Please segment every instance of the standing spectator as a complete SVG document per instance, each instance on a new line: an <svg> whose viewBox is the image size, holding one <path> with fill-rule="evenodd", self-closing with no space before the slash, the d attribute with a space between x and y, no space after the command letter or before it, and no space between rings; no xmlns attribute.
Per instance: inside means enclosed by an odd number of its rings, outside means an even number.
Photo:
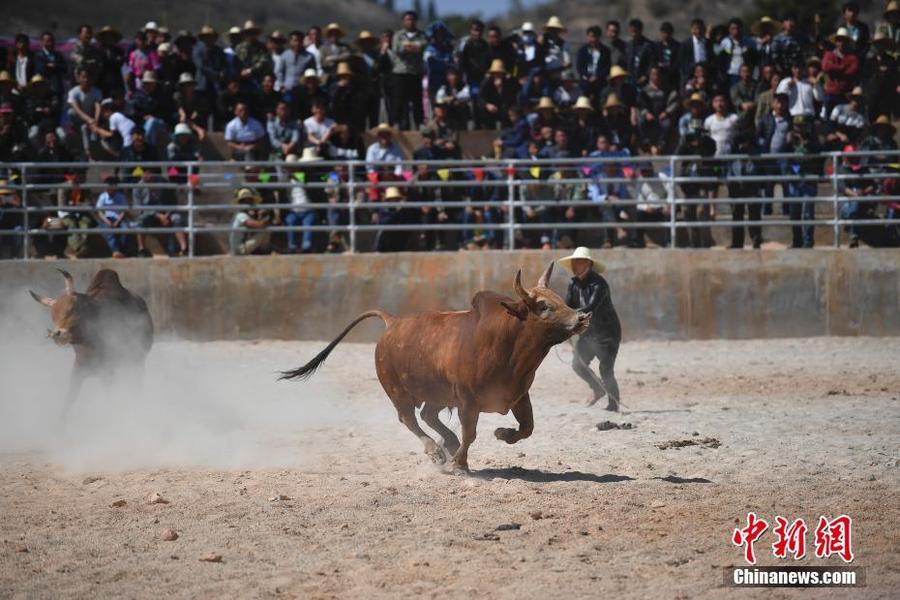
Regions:
<svg viewBox="0 0 900 600"><path fill-rule="evenodd" d="M556 15L550 17L544 27L544 31L542 47L542 51L544 55L544 69L547 71L548 77L552 79L564 69L570 66L571 60L567 44L563 37L566 30L561 21Z"/></svg>
<svg viewBox="0 0 900 600"><path fill-rule="evenodd" d="M683 144L686 140L687 136L692 133L694 126L693 124L698 122L702 123L705 119L707 115L707 107L706 96L701 92L694 92L690 96L684 103L685 112L680 116L678 124L679 144Z"/></svg>
<svg viewBox="0 0 900 600"><path fill-rule="evenodd" d="M378 124L382 95L382 72L380 68L380 58L377 48L377 39L370 31L362 30L357 37L356 44L358 52L351 56L350 63L360 89L360 102L362 113L360 119L364 127L373 127Z"/></svg>
<svg viewBox="0 0 900 600"><path fill-rule="evenodd" d="M155 49L151 49L147 47L146 33L142 31L138 31L134 37L134 49L128 54L128 72L126 76L126 83L129 90L133 91L141 89L143 75L148 72L154 72L160 67L159 58Z"/></svg>
<svg viewBox="0 0 900 600"><path fill-rule="evenodd" d="M402 129L418 128L424 121L422 102L422 76L424 72L423 54L427 41L424 33L416 28L418 14L413 11L406 11L403 16L403 28L395 33L392 42L392 98L391 107L394 112L392 116L392 124L396 124ZM412 122L408 117L412 110Z"/></svg>
<svg viewBox="0 0 900 600"><path fill-rule="evenodd" d="M606 25L607 44L610 49L610 59L611 65L617 65L624 68L626 64L625 58L626 44L620 37L621 29L620 23L615 20L609 20Z"/></svg>
<svg viewBox="0 0 900 600"><path fill-rule="evenodd" d="M648 83L643 87L639 100L639 124L642 143L650 146L653 153L657 153L661 149L666 148L671 132L673 119L678 109L679 101L677 91L665 89L660 67L654 66L648 71Z"/></svg>
<svg viewBox="0 0 900 600"><path fill-rule="evenodd" d="M794 200L800 198L814 198L818 195L816 179L820 174L819 160L815 157L819 149L812 131L811 121L803 115L793 117L786 152L793 155L788 160L788 174L800 178L789 182L787 195L791 200L788 206L790 221L815 220L815 200L806 201ZM792 248L812 248L814 244L814 227L810 225L799 225L792 226Z"/></svg>
<svg viewBox="0 0 900 600"><path fill-rule="evenodd" d="M817 111L817 107L822 105L823 93L819 85L812 86L805 78L803 72L804 65L801 61L791 65L791 77L781 80L776 90L776 94L787 94L790 116L803 116L811 122Z"/></svg>
<svg viewBox="0 0 900 600"><path fill-rule="evenodd" d="M706 25L702 19L694 19L691 23L691 35L683 44L683 57L681 67L681 77L682 85L686 84L688 80L694 77L695 69L696 65L706 65L713 58L713 50L711 41L706 36Z"/></svg>
<svg viewBox="0 0 900 600"><path fill-rule="evenodd" d="M35 73L35 61L34 56L29 47L30 43L28 36L22 33L18 33L15 37L14 43L15 51L14 55L9 59L9 68L13 75L16 85L19 90L24 90Z"/></svg>
<svg viewBox="0 0 900 600"><path fill-rule="evenodd" d="M433 144L440 159L459 159L462 157L459 142L459 134L451 125L448 120L448 108L446 104L440 103L434 105L434 117L427 126L434 134Z"/></svg>
<svg viewBox="0 0 900 600"><path fill-rule="evenodd" d="M713 113L704 120L704 128L715 144L715 156L721 156L735 153L735 143L738 131L739 121L737 115L728 111L728 102L726 96L718 93L712 100ZM717 175L726 177L734 175L739 176L744 174L741 168L743 162L736 160L730 160L726 162L719 161L715 163ZM743 220L744 208L744 202L738 202L733 205L733 220ZM729 196L740 199L742 195L743 186L739 183L729 186ZM733 232L733 238L732 247L737 247L736 243L739 239L743 247L743 227L739 233ZM718 186L711 189L710 199L715 198Z"/></svg>
<svg viewBox="0 0 900 600"><path fill-rule="evenodd" d="M92 85L89 72L85 69L78 72L78 85L72 88L68 93L67 99L70 127L76 132L80 131L83 151L86 159L92 160L90 144L92 139L91 128L100 114L100 104L102 97L101 91Z"/></svg>
<svg viewBox="0 0 900 600"><path fill-rule="evenodd" d="M124 50L117 46L123 35L114 27L106 25L97 34L97 39L100 45L99 50L102 57L101 69L97 85L103 93L106 99L117 93L124 92L125 88L123 73L123 66L125 62Z"/></svg>
<svg viewBox="0 0 900 600"><path fill-rule="evenodd" d="M621 162L607 160L593 167L592 180L587 187L589 199L598 205L599 218L600 222L609 224L618 223L618 212L624 208L621 201L630 199L628 190L623 180L625 176L621 166ZM609 140L602 134L597 140L597 150L593 151L589 156L605 159L615 158L622 155L609 149ZM617 244L620 236L616 234L622 231L611 225L601 229L602 248L610 248Z"/></svg>
<svg viewBox="0 0 900 600"><path fill-rule="evenodd" d="M303 48L303 33L299 31L293 31L289 34L288 47L282 54L275 73L276 79L276 89L283 91L286 102L293 103L297 88L301 85L301 79L305 71L310 68L315 69L315 58Z"/></svg>
<svg viewBox="0 0 900 600"><path fill-rule="evenodd" d="M103 179L107 189L98 196L96 207L97 213L96 215L100 228L106 230L119 230L128 228L128 222L126 218L126 211L128 207L128 201L124 193L118 189L118 179L112 175ZM109 232L102 234L114 258L125 258L126 235Z"/></svg>
<svg viewBox="0 0 900 600"><path fill-rule="evenodd" d="M874 218L874 210L877 203L864 201L864 198L875 194L877 190L876 180L862 176L869 174L870 170L858 156L851 155L858 150L854 145L848 145L843 150L843 154L837 174L843 176L838 185L838 193L848 199L841 204L840 213L841 219L856 220ZM849 247L854 248L858 247L860 239L860 226L850 225L847 228L850 234Z"/></svg>
<svg viewBox="0 0 900 600"><path fill-rule="evenodd" d="M322 76L324 72L322 61L321 49L322 45L322 32L320 27L316 26L313 26L308 30L305 42L305 48L308 53L314 57L315 61L315 68L317 75Z"/></svg>
<svg viewBox="0 0 900 600"><path fill-rule="evenodd" d="M272 64L271 74L273 77L275 91L279 93L284 92L274 76L281 70L281 56L284 51L285 45L287 41L283 34L279 30L275 30L267 36L266 47L269 53Z"/></svg>
<svg viewBox="0 0 900 600"><path fill-rule="evenodd" d="M516 67L518 75L521 80L529 74L536 72L543 73L545 62L544 47L538 42L538 38L532 22L524 22L519 32L518 43L516 49Z"/></svg>
<svg viewBox="0 0 900 600"><path fill-rule="evenodd" d="M864 86L867 92L868 104L868 117L872 119L883 114L887 115L900 116L900 79L898 75L897 57L894 52L894 47L900 47L891 40L884 31L878 30L875 34L872 42L876 52L868 61L866 67L867 74Z"/></svg>
<svg viewBox="0 0 900 600"><path fill-rule="evenodd" d="M740 80L740 68L747 63L751 70L751 74L757 63L757 51L755 39L745 35L742 19L734 18L729 21L728 28L728 35L718 44L717 51L719 63L719 73L722 80L727 82L729 89Z"/></svg>
<svg viewBox="0 0 900 600"><path fill-rule="evenodd" d="M707 159L716 153L716 144L703 128L703 121L696 120L691 122L690 128L682 143L676 151L677 156L701 156L700 160L681 160L681 176L692 178L709 178L715 176L715 165ZM686 202L685 220L691 222L713 220L715 216L715 205L709 202L714 199L719 183L696 183L687 181L680 185ZM689 230L690 246L694 248L706 248L714 246L714 242L709 228L691 227Z"/></svg>
<svg viewBox="0 0 900 600"><path fill-rule="evenodd" d="M461 40L459 47L459 66L474 96L478 95L478 87L484 78L491 63L488 44L484 37L484 23L479 20L474 20L470 23L469 35Z"/></svg>
<svg viewBox="0 0 900 600"><path fill-rule="evenodd" d="M173 98L177 109L177 122L188 124L201 141L205 140L211 111L205 97L197 93L197 84L190 73L185 72L180 76L176 93Z"/></svg>
<svg viewBox="0 0 900 600"><path fill-rule="evenodd" d="M340 62L345 62L349 59L351 54L350 48L345 42L341 41L345 34L344 30L336 23L331 23L324 29L326 40L320 49L320 59L322 68L325 74L333 76Z"/></svg>
<svg viewBox="0 0 900 600"><path fill-rule="evenodd" d="M847 94L852 90L859 74L859 57L849 50L848 46L852 41L847 29L842 27L831 38L835 46L832 50L825 52L822 62L822 70L828 79L825 84L824 113L827 117L832 114L834 107L843 102Z"/></svg>
<svg viewBox="0 0 900 600"><path fill-rule="evenodd" d="M41 47L35 54L35 73L42 76L47 83L53 95L62 103L66 90L67 65L65 59L60 52L56 50L56 41L54 35L48 31L41 35Z"/></svg>
<svg viewBox="0 0 900 600"><path fill-rule="evenodd" d="M586 42L579 50L576 56L575 67L587 95L594 97L605 87L611 64L611 56L609 48L600 42L602 31L599 26L593 25L586 30Z"/></svg>
<svg viewBox="0 0 900 600"><path fill-rule="evenodd" d="M197 93L204 98L207 106L214 107L217 96L227 81L227 74L228 68L225 53L217 43L218 33L211 25L203 25L197 36L200 42L193 46L192 57L197 85Z"/></svg>
<svg viewBox="0 0 900 600"><path fill-rule="evenodd" d="M653 43L643 35L643 22L636 18L629 21L629 28L630 40L626 43L625 56L626 69L630 72L633 82L639 86L645 85L647 81L648 71L654 60Z"/></svg>
<svg viewBox="0 0 900 600"><path fill-rule="evenodd" d="M312 163L322 159L313 147L304 148L300 158L295 154L289 154L286 158L286 171L290 185L289 198L291 207L284 218L285 225L291 227L300 226L309 227L315 225L317 212L314 207L305 187L306 177L305 167L300 163ZM292 230L287 233L288 254L307 253L312 252L313 230L304 230L301 235L302 241L298 247L297 241L298 233Z"/></svg>
<svg viewBox="0 0 900 600"><path fill-rule="evenodd" d="M755 127L756 103L759 88L757 84L752 78L752 68L746 63L741 66L739 73L739 80L730 88L730 98L731 104L739 118L739 136L745 136L752 139Z"/></svg>
<svg viewBox="0 0 900 600"><path fill-rule="evenodd" d="M80 71L86 71L91 77L93 81L97 81L100 75L102 68L103 56L99 49L93 44L93 31L90 25L85 24L78 27L78 41L70 54L73 78L77 82Z"/></svg>
<svg viewBox="0 0 900 600"><path fill-rule="evenodd" d="M447 70L455 67L455 60L452 43L453 35L442 21L436 21L428 27L426 35L429 42L424 51L424 58L427 75L427 84L429 100L433 106L436 95L439 89L447 83Z"/></svg>
<svg viewBox="0 0 900 600"><path fill-rule="evenodd" d="M757 64L760 68L767 66L773 66L775 63L775 53L774 36L776 31L780 28L780 24L775 20L767 16L763 16L760 20L751 25L751 32L756 36Z"/></svg>
<svg viewBox="0 0 900 600"><path fill-rule="evenodd" d="M660 32L660 39L654 46L654 64L660 68L664 87L668 90L678 90L680 86L682 63L682 45L674 37L674 27L669 21L661 23Z"/></svg>
<svg viewBox="0 0 900 600"><path fill-rule="evenodd" d="M224 138L232 152L232 160L245 161L264 160L267 136L265 129L260 122L250 116L248 107L245 102L239 101L235 107L234 112L235 116L226 126Z"/></svg>
<svg viewBox="0 0 900 600"><path fill-rule="evenodd" d="M787 12L782 21L783 30L775 38L773 42L773 59L777 70L785 76L790 73L794 64L803 64L803 48L807 42L806 37L798 30L796 13Z"/></svg>
<svg viewBox="0 0 900 600"><path fill-rule="evenodd" d="M847 30L848 36L853 43L858 56L861 62L865 61L868 54L870 42L870 31L868 25L859 20L860 7L858 3L851 1L843 4L842 9L842 14L844 21L843 27Z"/></svg>
<svg viewBox="0 0 900 600"><path fill-rule="evenodd" d="M261 83L264 76L273 72L273 65L270 52L262 42L258 39L262 30L251 20L247 20L243 28L243 39L234 50L241 66L240 75L243 81L257 86Z"/></svg>
<svg viewBox="0 0 900 600"><path fill-rule="evenodd" d="M361 93L354 78L354 74L347 62L343 62L338 65L330 92L331 115L337 123L351 127L354 132L360 132L364 127L365 113L361 104Z"/></svg>

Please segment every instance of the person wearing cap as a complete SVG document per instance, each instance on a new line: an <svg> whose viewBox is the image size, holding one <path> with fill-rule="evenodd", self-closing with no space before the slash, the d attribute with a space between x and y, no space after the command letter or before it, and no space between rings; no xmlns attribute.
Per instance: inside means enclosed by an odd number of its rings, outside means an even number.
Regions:
<svg viewBox="0 0 900 600"><path fill-rule="evenodd" d="M356 83L360 89L358 100L362 129L376 126L378 122L382 97L382 61L378 46L378 40L369 30L361 30L354 43L355 48L348 60L348 64L354 74Z"/></svg>
<svg viewBox="0 0 900 600"><path fill-rule="evenodd" d="M280 30L275 30L268 35L266 39L266 47L269 53L272 64L272 69L271 73L275 78L277 73L281 68L281 56L286 46L287 40ZM277 78L272 80L275 82L274 90L280 93L284 90L278 85Z"/></svg>
<svg viewBox="0 0 900 600"><path fill-rule="evenodd" d="M79 72L85 70L90 74L94 81L98 79L102 66L103 56L99 49L93 43L93 30L90 25L84 24L77 29L77 36L78 40L70 53L71 79L77 82Z"/></svg>
<svg viewBox="0 0 900 600"><path fill-rule="evenodd" d="M605 265L593 257L589 249L581 245L570 255L558 260L559 265L570 270L573 275L567 290L566 305L575 310L592 314L589 329L580 335L574 346L573 371L590 386L591 392L586 402L587 406L592 406L606 394L608 401L606 410L619 411L620 393L614 372L615 362L622 336L621 325L612 301L609 284L601 274L605 271ZM596 358L599 362L599 368L602 384L591 371L589 363Z"/></svg>
<svg viewBox="0 0 900 600"><path fill-rule="evenodd" d="M900 83L900 72L898 72L898 59L897 50L900 46L895 44L884 29L879 28L872 39L872 45L875 50L868 60L866 66L867 76L865 86L867 97L868 116L871 121L883 114L895 117L900 117L900 95L898 87Z"/></svg>
<svg viewBox="0 0 900 600"><path fill-rule="evenodd" d="M146 33L142 31L137 31L134 37L134 49L128 54L128 71L126 77L126 84L130 90L135 91L142 89L143 83L143 74L150 72L154 72L159 68L160 64L159 57L155 49L151 49L147 47L147 40Z"/></svg>
<svg viewBox="0 0 900 600"><path fill-rule="evenodd" d="M420 218L420 209L404 206L397 207L382 207L372 213L372 222L381 225L409 225L416 224ZM409 230L392 230L378 229L372 249L376 252L397 252L409 250L413 232ZM399 188L391 186L386 189L382 198L383 202L402 203L407 200Z"/></svg>
<svg viewBox="0 0 900 600"><path fill-rule="evenodd" d="M262 80L263 76L273 72L273 65L270 53L264 44L258 39L262 30L251 20L247 20L243 28L243 39L235 49L235 54L241 65L240 76L245 81L255 81L258 85Z"/></svg>
<svg viewBox="0 0 900 600"><path fill-rule="evenodd" d="M135 127L135 122L122 113L120 108L122 101L120 95L118 99L106 98L101 103L101 109L100 118L91 125L91 130L98 135L105 150L114 157L118 157L122 149L132 145L132 133Z"/></svg>
<svg viewBox="0 0 900 600"><path fill-rule="evenodd" d="M534 72L543 73L544 69L545 61L544 49L543 45L539 44L536 32L531 22L524 22L518 33L516 48L516 68L520 78L526 75L536 73Z"/></svg>
<svg viewBox="0 0 900 600"><path fill-rule="evenodd" d="M824 113L827 117L832 114L834 108L845 101L846 96L853 88L860 74L860 61L858 56L850 47L853 42L846 28L840 27L831 39L835 48L825 52L822 61L822 69L827 78L824 88Z"/></svg>
<svg viewBox="0 0 900 600"><path fill-rule="evenodd" d="M317 212L307 191L305 183L314 179L310 170L322 158L313 146L304 147L301 155L290 153L285 158L285 173L290 186L289 190L290 210L283 213L285 225L291 227L300 226L309 227L315 225L317 221ZM287 244L288 254L307 253L312 252L313 232L306 230L302 232L300 246L297 242L298 231L287 231Z"/></svg>
<svg viewBox="0 0 900 600"><path fill-rule="evenodd" d="M885 39L893 46L895 52L900 43L900 2L897 0L891 0L887 4L883 13L883 17L884 21L878 29L883 33ZM875 40L873 35L873 44ZM876 30L876 37L878 32Z"/></svg>
<svg viewBox="0 0 900 600"><path fill-rule="evenodd" d="M569 147L572 157L586 156L593 150L596 139L601 130L601 124L595 109L587 96L580 96L573 107L574 118L567 125L567 130L570 143Z"/></svg>
<svg viewBox="0 0 900 600"><path fill-rule="evenodd" d="M617 65L613 65L610 70L607 84L599 94L598 99L600 106L605 106L610 95L615 95L621 105L627 109L628 115L633 125L637 125L638 121L638 114L637 110L638 96L637 90L631 82L631 76L628 71Z"/></svg>
<svg viewBox="0 0 900 600"><path fill-rule="evenodd" d="M236 53L237 47L243 39L243 33L241 27L235 26L228 29L227 36L228 44L222 49L226 59L227 67L227 76L229 79L240 77L240 73L241 65Z"/></svg>
<svg viewBox="0 0 900 600"><path fill-rule="evenodd" d="M629 35L630 39L626 42L624 59L626 67L634 83L638 86L642 86L646 83L649 69L654 60L654 52L653 43L643 35L643 22L637 18L633 18L628 22Z"/></svg>
<svg viewBox="0 0 900 600"><path fill-rule="evenodd" d="M321 65L324 73L330 76L335 73L339 63L347 61L351 55L351 50L349 45L342 41L345 35L345 31L336 23L331 23L324 29L325 40L320 49L320 55Z"/></svg>
<svg viewBox="0 0 900 600"><path fill-rule="evenodd" d="M429 101L433 106L437 92L446 82L446 76L448 69L456 67L453 44L453 35L443 22L439 20L430 24L426 32L428 43L424 50L423 57L425 64Z"/></svg>
<svg viewBox="0 0 900 600"><path fill-rule="evenodd" d="M705 94L701 92L694 92L683 102L684 111L678 121L678 144L683 143L688 135L692 132L692 123L704 120L708 114L708 107Z"/></svg>
<svg viewBox="0 0 900 600"><path fill-rule="evenodd" d="M197 92L204 97L208 107L214 107L217 95L224 86L227 79L228 68L227 59L223 50L218 44L218 33L211 25L203 25L197 35L199 42L193 46L192 57Z"/></svg>
<svg viewBox="0 0 900 600"><path fill-rule="evenodd" d="M70 126L73 130L81 132L83 150L86 158L90 159L91 128L100 114L100 104L102 97L100 90L92 85L90 73L86 70L81 70L78 74L78 84L68 92L67 99L69 122Z"/></svg>
<svg viewBox="0 0 900 600"><path fill-rule="evenodd" d="M423 56L427 41L425 34L416 27L418 16L415 11L406 11L403 15L403 27L394 34L391 45L392 73L391 91L393 96L391 102L391 122L403 130L419 127L424 121L422 101L422 76L425 71ZM410 122L410 110L413 114Z"/></svg>
<svg viewBox="0 0 900 600"><path fill-rule="evenodd" d="M680 104L677 89L666 89L663 79L662 69L655 65L648 70L648 81L641 91L638 107L639 111L639 125L640 135L643 143L650 146L652 152L656 153L667 148L674 116L677 112Z"/></svg>
<svg viewBox="0 0 900 600"><path fill-rule="evenodd" d="M271 233L265 230L271 225L271 217L255 207L262 202L261 196L254 190L250 188L240 188L236 194L235 200L242 208L236 212L231 223L232 231L229 237L229 245L231 253L235 255L249 255L263 253L267 251L270 245Z"/></svg>
<svg viewBox="0 0 900 600"><path fill-rule="evenodd" d="M780 28L780 23L774 19L768 16L762 16L760 19L751 25L751 33L755 36L755 40L757 49L757 63L758 67L775 64L775 51L774 44L775 34Z"/></svg>
<svg viewBox="0 0 900 600"><path fill-rule="evenodd" d="M870 125L868 133L860 145L860 150L871 151L895 151L899 148L895 139L896 129L892 123L888 115L883 114L878 116ZM876 157L875 162L891 162L885 157L884 161L879 161Z"/></svg>
<svg viewBox="0 0 900 600"><path fill-rule="evenodd" d="M366 117L365 107L361 106L362 93L348 62L340 62L337 67L332 77L329 93L330 97L330 113L336 123L349 126L355 132L363 131Z"/></svg>
<svg viewBox="0 0 900 600"><path fill-rule="evenodd" d="M496 129L498 125L503 126L508 125L506 120L509 107L516 103L516 85L513 79L507 76L507 72L501 59L494 59L491 64L486 77L480 86L478 112L480 116L479 121L482 127L488 129Z"/></svg>
<svg viewBox="0 0 900 600"><path fill-rule="evenodd" d="M275 70L276 82L276 89L282 91L287 101L292 104L295 90L302 86L301 78L306 70L310 68L315 69L315 59L303 46L304 33L298 30L290 32L288 40L288 46L281 55Z"/></svg>
<svg viewBox="0 0 900 600"><path fill-rule="evenodd" d="M575 69L588 96L596 96L605 85L611 64L611 56L609 48L601 42L602 31L599 26L595 25L587 28L586 33L586 42L579 48L575 58Z"/></svg>
<svg viewBox="0 0 900 600"><path fill-rule="evenodd" d="M327 105L330 100L326 91L322 88L320 80L314 68L308 68L303 74L300 87L295 88L292 98L292 115L302 121L311 116L313 103L318 99L324 101Z"/></svg>
<svg viewBox="0 0 900 600"><path fill-rule="evenodd" d="M234 111L234 118L226 125L224 138L231 150L232 160L243 161L264 160L266 155L267 134L262 124L250 115L249 108L246 102L240 100L236 105Z"/></svg>
<svg viewBox="0 0 900 600"><path fill-rule="evenodd" d="M635 130L636 117L632 117L632 113L636 114L636 108L626 106L615 93L610 93L602 107L602 126L614 150L634 155L633 141Z"/></svg>
<svg viewBox="0 0 900 600"><path fill-rule="evenodd" d="M789 111L792 116L803 116L810 119L814 118L817 106L821 105L824 93L820 85L811 85L804 77L804 62L797 62L791 66L791 77L781 80L775 92L779 94L787 94L789 101Z"/></svg>
<svg viewBox="0 0 900 600"><path fill-rule="evenodd" d="M99 49L102 57L100 72L96 83L107 99L115 93L124 91L125 85L123 74L123 67L126 61L125 51L117 45L122 38L122 34L114 27L107 25L98 30L96 37L99 43Z"/></svg>
<svg viewBox="0 0 900 600"><path fill-rule="evenodd" d="M101 229L106 230L103 237L112 253L112 258L125 258L126 236L112 232L121 229L127 229L129 225L126 212L129 205L126 196L118 187L118 179L111 175L104 178L105 190L99 195L95 206L96 210L96 218Z"/></svg>
<svg viewBox="0 0 900 600"><path fill-rule="evenodd" d="M570 67L572 62L568 43L563 37L567 30L558 16L552 15L544 26L544 31L541 42L541 50L544 56L544 68L549 78L553 79L564 69Z"/></svg>

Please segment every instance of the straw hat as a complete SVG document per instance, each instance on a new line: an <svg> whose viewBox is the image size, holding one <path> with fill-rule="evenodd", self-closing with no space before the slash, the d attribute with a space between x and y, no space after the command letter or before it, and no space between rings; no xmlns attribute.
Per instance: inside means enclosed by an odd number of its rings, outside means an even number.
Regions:
<svg viewBox="0 0 900 600"><path fill-rule="evenodd" d="M608 78L610 80L614 79L618 77L626 77L630 74L619 65L613 65L610 70Z"/></svg>
<svg viewBox="0 0 900 600"><path fill-rule="evenodd" d="M393 200L403 200L404 198L398 187L391 186L387 188L384 196L384 200L388 201Z"/></svg>
<svg viewBox="0 0 900 600"><path fill-rule="evenodd" d="M257 34L261 32L261 28L252 20L247 20L244 24L243 28L243 32L248 33L252 32L256 32Z"/></svg>
<svg viewBox="0 0 900 600"><path fill-rule="evenodd" d="M303 73L301 79L304 83L308 79L314 79L318 80L318 75L315 69L311 68L307 68Z"/></svg>
<svg viewBox="0 0 900 600"><path fill-rule="evenodd" d="M601 262L592 257L589 248L582 246L576 248L572 254L556 261L563 267L572 270L572 261L576 259L584 259L592 261L592 270L598 273L602 273L606 270L606 266Z"/></svg>
<svg viewBox="0 0 900 600"><path fill-rule="evenodd" d="M876 31L872 39L873 44L877 45L884 42L889 46L892 40L883 29L879 28Z"/></svg>
<svg viewBox="0 0 900 600"><path fill-rule="evenodd" d="M241 36L242 32L241 28L237 26L232 26L228 31L228 35L231 37L237 36Z"/></svg>
<svg viewBox="0 0 900 600"><path fill-rule="evenodd" d="M105 25L97 32L96 36L98 40L102 37L106 36L110 36L114 39L114 43L120 41L122 38L122 34L115 28L109 25Z"/></svg>
<svg viewBox="0 0 900 600"><path fill-rule="evenodd" d="M12 85L13 81L8 70L0 70L0 85L6 85L4 84Z"/></svg>
<svg viewBox="0 0 900 600"><path fill-rule="evenodd" d="M303 149L300 157L298 159L295 155L291 155L285 158L287 162L314 162L322 160L322 158L318 153L315 147L311 146L308 146ZM290 156L293 156L295 160L291 161Z"/></svg>
<svg viewBox="0 0 900 600"><path fill-rule="evenodd" d="M350 65L346 62L343 61L338 63L337 68L335 74L336 77L340 77L344 76L348 77L352 77L353 73L349 66Z"/></svg>
<svg viewBox="0 0 900 600"><path fill-rule="evenodd" d="M241 188L237 193L236 198L236 202L240 204L257 204L261 202L261 198L253 189L249 188Z"/></svg>
<svg viewBox="0 0 900 600"><path fill-rule="evenodd" d="M761 35L766 30L775 31L781 28L781 23L768 16L763 16L762 18L751 26L751 32L755 35Z"/></svg>
<svg viewBox="0 0 900 600"><path fill-rule="evenodd" d="M151 31L155 32L158 31L158 26L156 22L154 21L148 21L145 25L143 29L144 32L148 32Z"/></svg>
<svg viewBox="0 0 900 600"><path fill-rule="evenodd" d="M201 39L205 37L210 37L214 39L218 38L218 33L212 26L208 25L203 25L199 31L197 37Z"/></svg>
<svg viewBox="0 0 900 600"><path fill-rule="evenodd" d="M36 88L46 83L46 79L40 74L36 74L32 76L32 77L27 86L28 91L32 91Z"/></svg>
<svg viewBox="0 0 900 600"><path fill-rule="evenodd" d="M333 33L337 33L338 37L342 37L345 35L345 31L341 28L339 24L333 22L327 25L324 32L327 37Z"/></svg>
<svg viewBox="0 0 900 600"><path fill-rule="evenodd" d="M493 59L490 66L488 70L488 74L496 74L494 73L506 74L506 70L503 63L502 59Z"/></svg>
<svg viewBox="0 0 900 600"><path fill-rule="evenodd" d="M155 71L147 70L142 74L141 81L144 83L158 83L158 79Z"/></svg>
<svg viewBox="0 0 900 600"><path fill-rule="evenodd" d="M189 125L185 123L177 123L174 129L174 136L184 135L188 135L188 136L192 135L192 131Z"/></svg>
<svg viewBox="0 0 900 600"><path fill-rule="evenodd" d="M896 0L892 0L892 1L888 3L883 14L886 19L889 14L900 12L900 4Z"/></svg>
<svg viewBox="0 0 900 600"><path fill-rule="evenodd" d="M358 35L356 41L359 44L366 42L371 42L376 40L375 36L371 32L367 30L362 30Z"/></svg>
<svg viewBox="0 0 900 600"><path fill-rule="evenodd" d="M611 92L607 97L606 101L603 108L607 109L611 108L622 107L623 105L620 100L617 94Z"/></svg>
<svg viewBox="0 0 900 600"><path fill-rule="evenodd" d="M579 96L573 108L576 110L587 110L593 112L593 108L589 99L585 96Z"/></svg>
<svg viewBox="0 0 900 600"><path fill-rule="evenodd" d="M390 135L394 135L394 130L389 124L385 123L381 123L372 131L376 136L384 134Z"/></svg>
<svg viewBox="0 0 900 600"><path fill-rule="evenodd" d="M520 33L527 33L525 32L535 33L535 29L533 23L531 22L524 22L521 27L520 29Z"/></svg>
<svg viewBox="0 0 900 600"><path fill-rule="evenodd" d="M157 29L157 33L161 36L168 36L169 32L169 28L165 26L161 26Z"/></svg>
<svg viewBox="0 0 900 600"><path fill-rule="evenodd" d="M822 63L821 59L817 56L813 55L806 62L807 66L817 65L817 66L821 67Z"/></svg>
<svg viewBox="0 0 900 600"><path fill-rule="evenodd" d="M545 109L552 110L556 108L556 107L552 99L548 96L542 96L539 100L538 104L536 108L539 110Z"/></svg>
<svg viewBox="0 0 900 600"><path fill-rule="evenodd" d="M693 92L689 98L685 100L684 104L686 108L690 108L692 105L697 104L701 105L701 107L706 107L706 102L705 95L701 92Z"/></svg>
<svg viewBox="0 0 900 600"><path fill-rule="evenodd" d="M184 72L180 74L179 79L177 84L180 88L180 86L190 84L195 85L196 81L193 76L190 72Z"/></svg>
<svg viewBox="0 0 900 600"><path fill-rule="evenodd" d="M544 27L545 30L553 30L566 31L566 29L557 15L552 15L548 20Z"/></svg>
<svg viewBox="0 0 900 600"><path fill-rule="evenodd" d="M157 46L157 52L161 54L162 53L167 53L171 52L171 44L167 42L163 42Z"/></svg>
<svg viewBox="0 0 900 600"><path fill-rule="evenodd" d="M865 96L863 89L859 86L855 86L852 90L849 95L849 97L864 97L864 94Z"/></svg>
<svg viewBox="0 0 900 600"><path fill-rule="evenodd" d="M884 127L890 129L890 135L893 136L896 132L896 127L892 124L888 115L883 114L878 116L876 120L871 124L872 129L879 127Z"/></svg>
<svg viewBox="0 0 900 600"><path fill-rule="evenodd" d="M843 27L839 27L837 30L830 38L831 42L835 42L839 39L843 39L848 42L852 42L853 38L851 37L847 28Z"/></svg>

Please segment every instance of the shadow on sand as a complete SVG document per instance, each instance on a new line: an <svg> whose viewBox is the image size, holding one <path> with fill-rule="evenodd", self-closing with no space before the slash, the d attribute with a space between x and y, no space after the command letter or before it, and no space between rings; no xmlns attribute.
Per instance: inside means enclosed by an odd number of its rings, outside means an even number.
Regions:
<svg viewBox="0 0 900 600"><path fill-rule="evenodd" d="M483 469L471 472L470 476L482 479L491 479L495 478L508 479L517 479L532 482L562 482L583 481L595 483L610 483L635 480L630 476L612 474L599 475L577 471L555 472L517 467Z"/></svg>
<svg viewBox="0 0 900 600"><path fill-rule="evenodd" d="M707 484L714 483L713 481L703 478L683 478L675 475L671 475L666 477L654 477L653 479L665 481L671 483L679 484L694 483Z"/></svg>

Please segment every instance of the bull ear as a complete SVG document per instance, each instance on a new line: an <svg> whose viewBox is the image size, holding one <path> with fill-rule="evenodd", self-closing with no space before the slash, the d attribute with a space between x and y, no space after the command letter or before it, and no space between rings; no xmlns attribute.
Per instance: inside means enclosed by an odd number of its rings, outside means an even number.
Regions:
<svg viewBox="0 0 900 600"><path fill-rule="evenodd" d="M554 266L554 262L551 261L548 267L538 280L537 287L549 288L549 284L552 274Z"/></svg>
<svg viewBox="0 0 900 600"><path fill-rule="evenodd" d="M523 301L514 304L503 301L501 301L501 305L505 308L508 313L518 319L523 321L527 318L528 310Z"/></svg>
<svg viewBox="0 0 900 600"><path fill-rule="evenodd" d="M61 273L65 280L65 290L67 294L71 294L75 293L75 284L72 275L68 272L62 269L56 269Z"/></svg>
<svg viewBox="0 0 900 600"><path fill-rule="evenodd" d="M55 299L39 295L33 291L29 290L30 295L38 302L49 307L52 307L56 301Z"/></svg>

